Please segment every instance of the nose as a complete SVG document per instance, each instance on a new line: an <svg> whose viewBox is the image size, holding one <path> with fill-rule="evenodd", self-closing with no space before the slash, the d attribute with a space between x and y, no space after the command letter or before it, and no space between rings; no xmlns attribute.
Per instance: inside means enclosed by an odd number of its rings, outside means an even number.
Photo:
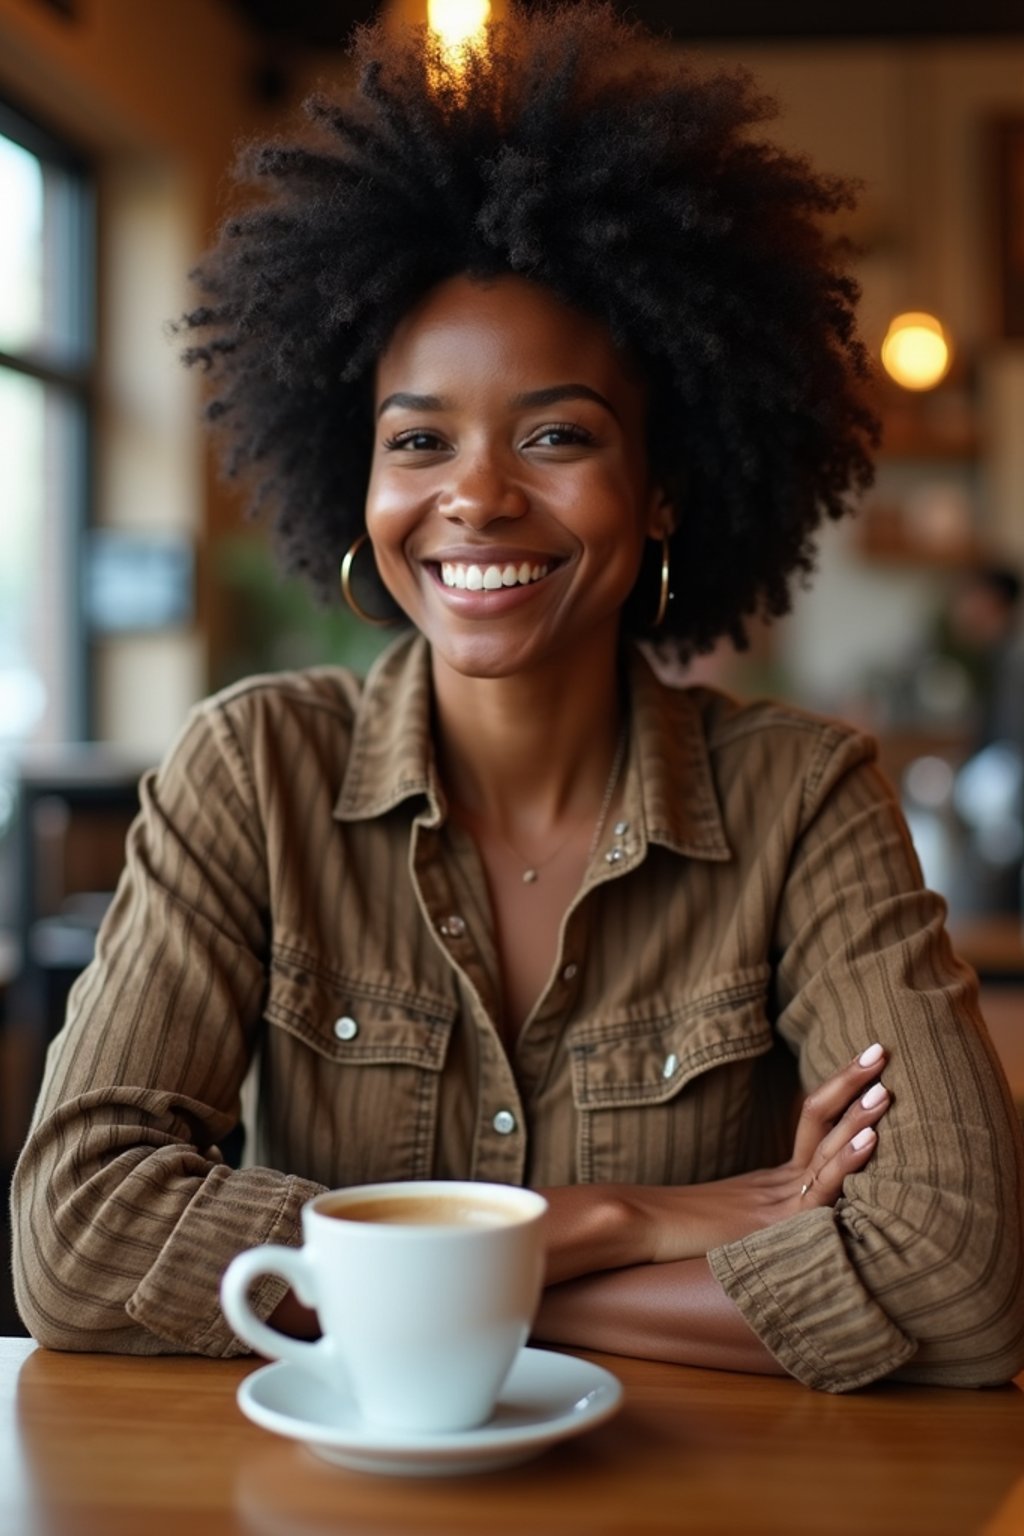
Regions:
<svg viewBox="0 0 1024 1536"><path fill-rule="evenodd" d="M528 499L525 492L491 455L478 455L461 466L453 465L452 477L439 499L438 510L448 519L480 530L495 521L521 518L528 511Z"/></svg>

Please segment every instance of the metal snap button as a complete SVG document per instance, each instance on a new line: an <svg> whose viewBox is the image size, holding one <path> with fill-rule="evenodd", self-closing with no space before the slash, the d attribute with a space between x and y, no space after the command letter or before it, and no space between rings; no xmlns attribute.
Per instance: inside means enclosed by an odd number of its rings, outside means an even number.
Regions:
<svg viewBox="0 0 1024 1536"><path fill-rule="evenodd" d="M334 1023L334 1033L339 1040L349 1041L355 1038L359 1030L358 1022L350 1016L341 1016Z"/></svg>
<svg viewBox="0 0 1024 1536"><path fill-rule="evenodd" d="M671 1053L666 1057L662 1071L664 1079L670 1079L675 1073L679 1064L676 1053Z"/></svg>
<svg viewBox="0 0 1024 1536"><path fill-rule="evenodd" d="M515 1117L508 1109L502 1109L495 1114L492 1123L494 1130L501 1135L507 1135L513 1132L518 1127Z"/></svg>

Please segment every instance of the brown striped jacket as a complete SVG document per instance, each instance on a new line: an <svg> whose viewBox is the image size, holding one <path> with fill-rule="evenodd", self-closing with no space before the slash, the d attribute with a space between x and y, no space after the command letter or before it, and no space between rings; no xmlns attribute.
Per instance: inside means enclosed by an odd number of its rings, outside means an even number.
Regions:
<svg viewBox="0 0 1024 1536"><path fill-rule="evenodd" d="M842 1391L895 1370L921 1381L962 1384L1005 1380L1024 1365L1021 1138L1005 1084L979 1016L974 975L950 953L940 898L924 890L907 831L865 736L790 708L663 686L637 652L629 660L630 740L618 861L597 854L564 924L556 968L512 1051L499 1038L498 970L484 877L471 845L447 818L431 752L429 652L419 637L393 646L364 685L329 668L248 680L198 707L161 770L145 779L124 875L89 969L76 984L13 1186L16 1291L25 1320L44 1343L76 1350L237 1352L217 1302L218 1279L231 1255L258 1242L298 1243L300 1206L319 1188L372 1180L456 1177L555 1185L584 1180L689 1184L784 1159L798 1096L878 1038L892 1055L884 1077L894 1099L867 1169L849 1178L837 1207L812 1210L708 1254L714 1274L786 1369L814 1386ZM242 1115L247 1105L248 1151L239 1169L218 1150ZM284 1285L268 1278L254 1301L266 1316Z"/></svg>

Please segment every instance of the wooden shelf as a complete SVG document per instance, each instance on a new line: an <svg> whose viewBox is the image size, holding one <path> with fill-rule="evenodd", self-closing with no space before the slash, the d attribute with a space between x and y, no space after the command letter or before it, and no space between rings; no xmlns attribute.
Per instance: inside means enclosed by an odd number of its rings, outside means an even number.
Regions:
<svg viewBox="0 0 1024 1536"><path fill-rule="evenodd" d="M948 381L934 390L917 394L878 382L873 404L882 418L883 434L879 457L883 461L970 463L978 458L983 446L977 415L969 388L963 381Z"/></svg>
<svg viewBox="0 0 1024 1536"><path fill-rule="evenodd" d="M984 560L987 552L981 540L971 532L943 537L926 538L906 524L900 507L869 503L855 522L854 546L861 559L872 564L897 567L956 572L966 569Z"/></svg>

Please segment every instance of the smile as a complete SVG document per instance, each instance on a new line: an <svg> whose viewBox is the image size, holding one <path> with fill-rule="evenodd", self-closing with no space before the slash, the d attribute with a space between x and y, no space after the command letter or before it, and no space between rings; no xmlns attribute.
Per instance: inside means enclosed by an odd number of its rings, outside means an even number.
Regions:
<svg viewBox="0 0 1024 1536"><path fill-rule="evenodd" d="M489 564L485 565L457 562L441 562L440 567L441 580L444 586L472 591L493 590L518 586L526 586L538 581L548 574L549 567L548 563L533 563L524 561L520 563Z"/></svg>

